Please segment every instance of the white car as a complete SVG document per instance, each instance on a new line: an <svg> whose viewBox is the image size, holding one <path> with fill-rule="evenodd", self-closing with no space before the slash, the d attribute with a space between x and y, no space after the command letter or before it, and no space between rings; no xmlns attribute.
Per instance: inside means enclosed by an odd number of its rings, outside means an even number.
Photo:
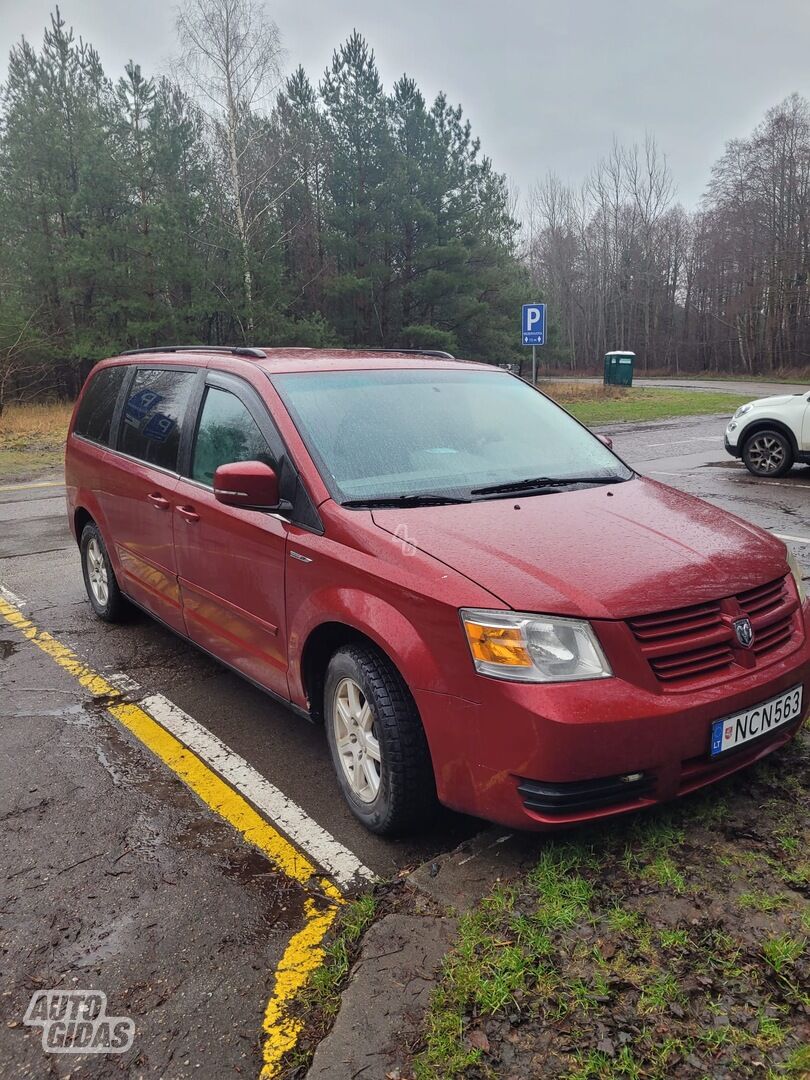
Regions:
<svg viewBox="0 0 810 1080"><path fill-rule="evenodd" d="M756 476L777 477L786 474L796 462L810 463L810 392L806 391L799 394L782 395L758 399L743 405L737 410L727 426L725 434L725 449L734 457L741 458L750 472Z"/></svg>

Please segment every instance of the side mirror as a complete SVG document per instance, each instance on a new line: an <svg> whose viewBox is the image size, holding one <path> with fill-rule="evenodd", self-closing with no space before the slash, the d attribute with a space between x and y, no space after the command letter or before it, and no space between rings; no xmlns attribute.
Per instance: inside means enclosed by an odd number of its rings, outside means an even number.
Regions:
<svg viewBox="0 0 810 1080"><path fill-rule="evenodd" d="M226 505L247 509L260 510L273 510L279 507L279 491L278 478L274 469L266 464L258 461L244 461L221 465L215 471L213 484L214 494L217 501Z"/></svg>
<svg viewBox="0 0 810 1080"><path fill-rule="evenodd" d="M603 435L598 435L596 436L607 448L612 450L613 446L613 441L610 437Z"/></svg>

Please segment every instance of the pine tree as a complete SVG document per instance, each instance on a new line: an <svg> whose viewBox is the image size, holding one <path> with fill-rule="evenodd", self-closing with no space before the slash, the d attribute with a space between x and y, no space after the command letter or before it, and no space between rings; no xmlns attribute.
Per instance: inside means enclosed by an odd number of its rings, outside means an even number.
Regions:
<svg viewBox="0 0 810 1080"><path fill-rule="evenodd" d="M392 144L386 100L373 52L356 30L334 54L320 87L331 150L331 165L329 181L330 205L327 212L328 238L327 253L334 257L335 271L329 282L327 310L336 329L349 343L370 345L386 342L391 265L391 198L386 186L392 160Z"/></svg>

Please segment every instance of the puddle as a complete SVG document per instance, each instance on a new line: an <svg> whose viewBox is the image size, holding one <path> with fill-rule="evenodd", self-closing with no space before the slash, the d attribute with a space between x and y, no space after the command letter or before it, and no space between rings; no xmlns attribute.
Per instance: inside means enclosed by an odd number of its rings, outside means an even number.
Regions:
<svg viewBox="0 0 810 1080"><path fill-rule="evenodd" d="M93 929L89 941L83 942L81 947L73 952L73 962L77 969L97 967L104 963L119 957L131 956L138 941L139 935L134 916L129 911L115 917L109 924Z"/></svg>
<svg viewBox="0 0 810 1080"><path fill-rule="evenodd" d="M96 746L94 751L99 762L108 774L116 787L120 786L127 778L126 773L118 765L111 760L100 746Z"/></svg>

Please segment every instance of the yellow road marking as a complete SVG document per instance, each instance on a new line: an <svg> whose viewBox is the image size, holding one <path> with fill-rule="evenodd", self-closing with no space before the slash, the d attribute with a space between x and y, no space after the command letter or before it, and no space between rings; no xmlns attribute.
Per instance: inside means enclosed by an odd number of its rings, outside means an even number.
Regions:
<svg viewBox="0 0 810 1080"><path fill-rule="evenodd" d="M337 913L336 905L319 912L311 900L307 899L305 910L307 920L303 928L292 937L277 967L274 991L265 1011L263 1027L265 1038L263 1052L264 1063L259 1080L271 1080L276 1076L283 1056L296 1045L303 1025L303 1020L289 1016L287 1010L289 1003L306 983L312 971L322 963L324 954L322 943Z"/></svg>
<svg viewBox="0 0 810 1080"><path fill-rule="evenodd" d="M43 481L41 482L34 482L4 485L0 485L0 492L4 492L49 487L64 487L64 481Z"/></svg>
<svg viewBox="0 0 810 1080"><path fill-rule="evenodd" d="M305 925L291 938L277 969L273 995L266 1006L263 1023L264 1044L261 1080L270 1080L276 1075L282 1056L295 1045L302 1026L301 1022L287 1015L288 1003L323 959L323 940L333 921L343 897L334 883L320 874L314 865L257 813L250 804L138 705L124 700L120 692L102 676L85 665L71 649L37 627L16 607L0 598L0 616L72 676L95 697L103 698L106 710L172 770L206 805L231 825L251 844L260 850L282 872L326 900L326 907L309 896L305 901Z"/></svg>

